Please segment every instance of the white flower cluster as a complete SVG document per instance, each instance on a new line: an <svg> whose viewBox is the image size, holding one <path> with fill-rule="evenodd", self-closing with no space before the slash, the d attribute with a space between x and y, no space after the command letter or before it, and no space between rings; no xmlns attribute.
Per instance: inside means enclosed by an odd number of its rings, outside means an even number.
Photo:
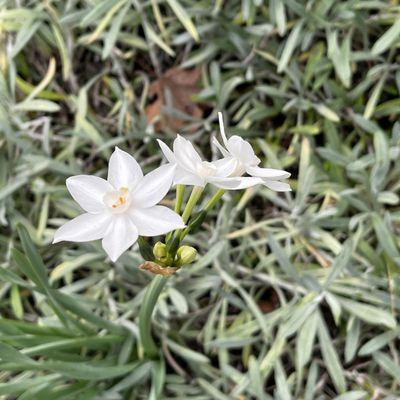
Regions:
<svg viewBox="0 0 400 400"><path fill-rule="evenodd" d="M231 190L244 189L258 184L262 184L275 191L290 191L290 187L288 184L280 181L289 177L291 173L281 170L257 167L261 161L256 155L250 143L236 135L227 138L224 127L222 113L218 113L223 146L214 137L214 143L221 152L224 158L211 162L203 161L191 142L178 134L173 144L173 151L169 149L167 145L160 140L158 140L160 146L169 163L176 166L174 181L175 184L191 185L204 187L208 182L220 188ZM251 176L242 176L246 173Z"/></svg>
<svg viewBox="0 0 400 400"><path fill-rule="evenodd" d="M224 158L211 162L202 159L190 141L178 135L173 144L173 151L162 141L158 141L162 151L169 162L144 176L139 164L132 156L116 147L110 159L107 180L96 176L80 175L68 178L66 182L67 188L74 199L86 212L65 224L56 231L53 243L64 241L82 242L102 239L102 246L112 261L116 261L122 253L132 246L140 236L154 237L185 228L185 223L180 215L164 206L157 205L166 195L173 184L203 187L208 183L223 189L233 190L246 188L260 184L277 191L289 191L291 186L280 181L291 176L287 171L258 167L260 161L250 144L239 136L226 137L221 113L219 113L220 128L223 142L223 147L215 138L214 142L222 154ZM246 172L250 176L243 176Z"/></svg>

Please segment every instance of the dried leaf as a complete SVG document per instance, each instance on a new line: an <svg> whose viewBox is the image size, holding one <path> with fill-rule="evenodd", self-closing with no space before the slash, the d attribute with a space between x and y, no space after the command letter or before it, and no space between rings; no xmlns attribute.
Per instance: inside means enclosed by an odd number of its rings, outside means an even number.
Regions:
<svg viewBox="0 0 400 400"><path fill-rule="evenodd" d="M169 276L175 273L179 268L169 267L163 267L153 262L147 261L146 262L140 265L139 268L143 270L146 270L158 275Z"/></svg>
<svg viewBox="0 0 400 400"><path fill-rule="evenodd" d="M176 130L180 129L184 123L182 120L175 116L168 115L163 112L163 107L167 105L171 106L175 109L195 118L201 118L203 114L203 110L193 101L193 95L197 94L200 90L197 84L200 77L201 70L198 68L187 70L176 67L170 69L164 74L156 80L151 83L149 90L149 98L156 96L154 100L146 108L146 116L149 123L156 123L155 127L157 131L161 131L161 126L167 126L171 129Z"/></svg>

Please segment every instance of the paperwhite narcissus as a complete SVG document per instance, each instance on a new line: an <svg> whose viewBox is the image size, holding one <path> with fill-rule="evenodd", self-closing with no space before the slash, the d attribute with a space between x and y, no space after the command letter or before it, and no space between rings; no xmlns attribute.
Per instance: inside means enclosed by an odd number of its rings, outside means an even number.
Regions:
<svg viewBox="0 0 400 400"><path fill-rule="evenodd" d="M86 212L63 225L56 231L53 243L64 241L82 242L102 239L102 246L112 261L116 261L120 255L135 243L139 236L158 236L174 230L184 228L185 224L180 216L173 211L166 207L157 205L165 196L171 187L176 166L172 165L164 165L144 176L139 165L132 156L116 147L110 159L107 180L96 176L80 175L68 178L66 182L67 188L74 199Z"/></svg>
<svg viewBox="0 0 400 400"><path fill-rule="evenodd" d="M173 146L173 151L163 142L159 139L158 142L164 155L167 159L170 165L176 165L174 180L174 184L190 185L204 187L208 182L220 188L232 190L241 189L262 183L260 179L249 177L231 176L236 168L236 161L226 162L220 163L220 160L211 162L203 161L191 142L178 134L174 141Z"/></svg>
<svg viewBox="0 0 400 400"><path fill-rule="evenodd" d="M234 177L241 176L246 173L253 177L260 179L262 184L271 189L277 191L291 191L290 186L284 182L279 181L290 177L290 173L282 170L267 168L262 168L258 167L261 161L256 155L250 143L237 135L231 136L228 140L225 132L222 113L218 112L221 135L223 140L224 148L215 137L213 140L214 143L225 157L217 162L222 166L225 164L230 166L234 164L233 172L230 176Z"/></svg>

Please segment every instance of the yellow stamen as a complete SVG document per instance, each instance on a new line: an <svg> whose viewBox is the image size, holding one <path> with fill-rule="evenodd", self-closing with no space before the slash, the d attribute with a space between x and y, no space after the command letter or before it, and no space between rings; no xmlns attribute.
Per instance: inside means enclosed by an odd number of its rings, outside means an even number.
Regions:
<svg viewBox="0 0 400 400"><path fill-rule="evenodd" d="M114 210L123 211L130 201L129 193L129 189L125 187L121 187L118 191L110 192L105 195L105 199L104 200L106 204Z"/></svg>

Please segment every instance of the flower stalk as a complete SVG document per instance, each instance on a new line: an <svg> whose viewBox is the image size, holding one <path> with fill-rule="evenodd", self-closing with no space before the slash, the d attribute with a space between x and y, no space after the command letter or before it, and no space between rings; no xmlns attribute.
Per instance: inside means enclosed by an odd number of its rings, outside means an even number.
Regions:
<svg viewBox="0 0 400 400"><path fill-rule="evenodd" d="M205 187L201 187L195 186L192 191L190 196L183 213L182 215L182 219L185 223L188 221L192 211L195 206L200 198L201 195Z"/></svg>
<svg viewBox="0 0 400 400"><path fill-rule="evenodd" d="M225 192L227 190L223 189L219 189L207 203L204 209L207 212L209 212L221 198Z"/></svg>
<svg viewBox="0 0 400 400"><path fill-rule="evenodd" d="M185 189L185 185L181 184L178 184L176 187L176 196L174 209L175 213L180 214L181 212L182 205L184 196ZM167 242L171 239L172 233L173 232L169 232L166 236L166 242Z"/></svg>
<svg viewBox="0 0 400 400"><path fill-rule="evenodd" d="M176 187L176 200L174 209L177 214L180 214L184 196L185 186L182 184L178 184Z"/></svg>
<svg viewBox="0 0 400 400"><path fill-rule="evenodd" d="M167 277L160 275L155 275L153 279L147 288L139 313L139 331L145 357L149 359L157 359L159 356L159 346L157 346L152 336L151 327L152 316L156 303L167 281Z"/></svg>
<svg viewBox="0 0 400 400"><path fill-rule="evenodd" d="M195 186L192 191L182 215L182 219L185 224L187 223L190 217L193 210L201 196L204 190L204 187ZM186 235L188 231L188 226L182 231L177 230L173 234L171 239L170 237L169 247L169 251L174 258L179 245L182 240Z"/></svg>

